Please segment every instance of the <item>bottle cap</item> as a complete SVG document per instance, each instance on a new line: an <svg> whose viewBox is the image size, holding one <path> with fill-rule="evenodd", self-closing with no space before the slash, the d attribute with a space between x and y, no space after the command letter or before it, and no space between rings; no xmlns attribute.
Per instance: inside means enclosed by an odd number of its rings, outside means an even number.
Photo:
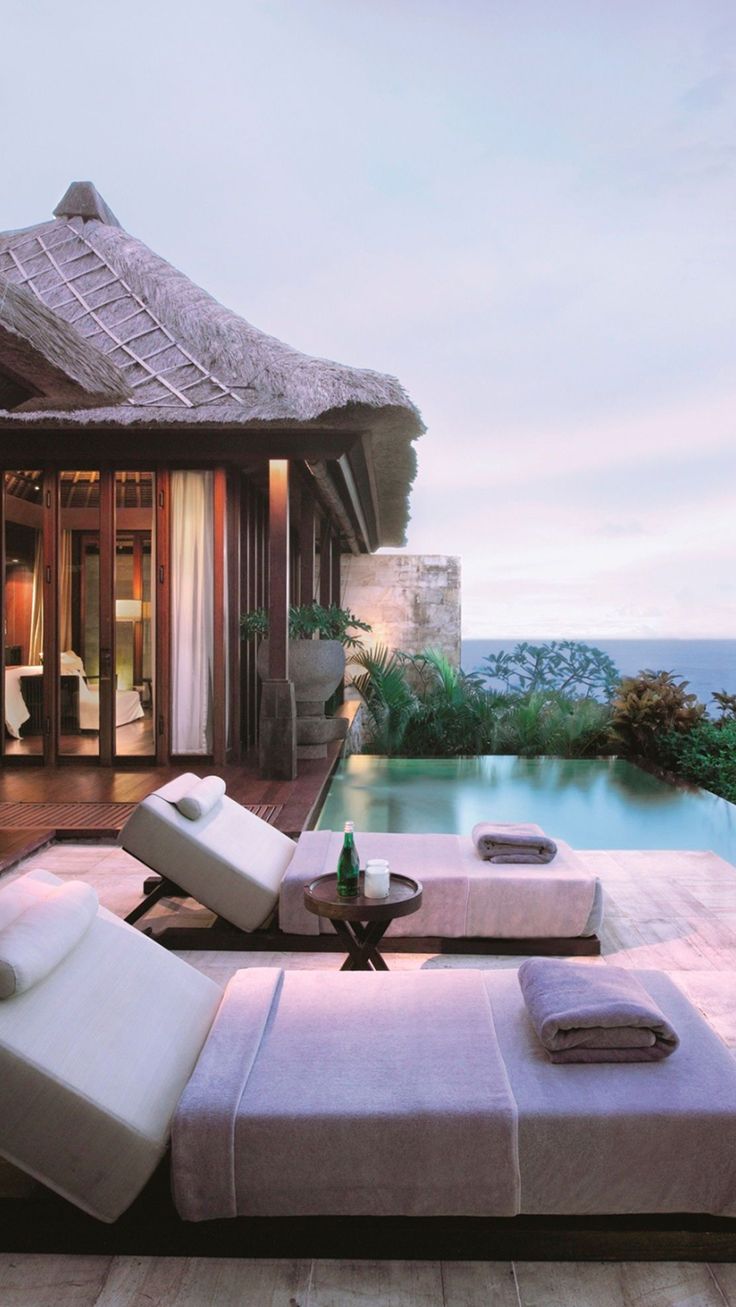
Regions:
<svg viewBox="0 0 736 1307"><path fill-rule="evenodd" d="M351 821L346 821L344 827L344 831L347 833L352 833L354 830L354 823Z"/></svg>

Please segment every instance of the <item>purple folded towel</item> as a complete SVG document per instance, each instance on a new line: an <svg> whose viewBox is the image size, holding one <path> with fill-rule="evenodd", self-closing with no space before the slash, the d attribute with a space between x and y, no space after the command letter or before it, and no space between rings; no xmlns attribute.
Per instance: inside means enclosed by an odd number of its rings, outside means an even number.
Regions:
<svg viewBox="0 0 736 1307"><path fill-rule="evenodd" d="M520 823L502 823L480 822L473 827L471 837L481 858L498 864L545 864L551 862L557 853L557 847L554 841L532 825Z"/></svg>
<svg viewBox="0 0 736 1307"><path fill-rule="evenodd" d="M558 959L529 958L519 967L518 978L529 1016L550 1060L554 1063L659 1061L674 1052L679 1042L677 1035L656 1003L638 979L622 968L574 964Z"/></svg>

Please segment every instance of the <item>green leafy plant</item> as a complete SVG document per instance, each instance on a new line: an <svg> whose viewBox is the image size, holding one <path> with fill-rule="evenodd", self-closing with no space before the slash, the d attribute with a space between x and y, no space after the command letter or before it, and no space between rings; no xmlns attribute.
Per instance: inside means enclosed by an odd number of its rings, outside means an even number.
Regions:
<svg viewBox="0 0 736 1307"><path fill-rule="evenodd" d="M682 735L692 730L703 718L705 709L694 693L687 693L688 682L676 680L673 672L645 670L636 676L622 678L611 707L611 737L626 753L656 760L661 753L663 737L673 734Z"/></svg>
<svg viewBox="0 0 736 1307"><path fill-rule="evenodd" d="M597 756L610 751L608 735L610 712L608 706L590 698L573 699L557 693L537 693L507 696L497 711L497 725L492 751L528 757L546 755L568 758Z"/></svg>
<svg viewBox="0 0 736 1307"><path fill-rule="evenodd" d="M610 700L621 677L613 661L602 650L578 641L564 640L537 644L520 642L510 651L486 656L482 673L485 678L498 681L509 693L525 695L551 691L575 698L586 697Z"/></svg>
<svg viewBox="0 0 736 1307"><path fill-rule="evenodd" d="M720 692L712 692L711 696L720 710L719 724L726 722L736 721L736 695L732 695L724 690Z"/></svg>
<svg viewBox="0 0 736 1307"><path fill-rule="evenodd" d="M519 695L502 694L488 689L480 676L465 673L438 651L426 650L418 655L380 649L358 655L352 662L363 669L353 684L364 699L369 719L372 752L411 757L473 756L485 753L508 753L529 756L556 754L563 757L589 757L606 751L609 707L591 698L574 699L554 692Z"/></svg>
<svg viewBox="0 0 736 1307"><path fill-rule="evenodd" d="M691 781L732 802L736 802L736 719L714 722L703 718L686 734L671 734L662 741L662 754L667 766L685 779Z"/></svg>
<svg viewBox="0 0 736 1307"><path fill-rule="evenodd" d="M295 606L289 608L289 638L295 640L312 639L315 635L322 639L337 640L347 648L354 649L362 648L361 638L354 632L371 632L371 626L357 618L351 611L335 605L323 606L316 602ZM269 621L267 609L262 608L241 614L240 627L242 639L264 638L268 635Z"/></svg>
<svg viewBox="0 0 736 1307"><path fill-rule="evenodd" d="M493 697L486 691L479 676L465 673L440 652L430 649L415 655L399 654L416 690L416 707L407 725L404 742L405 751L412 756L459 756L483 753L488 749L494 727Z"/></svg>
<svg viewBox="0 0 736 1307"><path fill-rule="evenodd" d="M380 645L371 650L362 649L353 655L350 662L363 670L353 680L353 686L363 700L368 713L372 751L391 756L401 752L408 724L418 707L417 698L407 679L405 666L400 656Z"/></svg>

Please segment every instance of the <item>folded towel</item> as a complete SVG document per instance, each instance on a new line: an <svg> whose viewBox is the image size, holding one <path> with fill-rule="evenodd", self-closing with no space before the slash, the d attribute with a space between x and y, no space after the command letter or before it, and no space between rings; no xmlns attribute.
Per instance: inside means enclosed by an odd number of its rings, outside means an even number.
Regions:
<svg viewBox="0 0 736 1307"><path fill-rule="evenodd" d="M554 841L545 835L532 825L522 824L480 822L473 827L471 837L481 858L496 863L512 864L521 863L543 864L551 862L558 850Z"/></svg>
<svg viewBox="0 0 736 1307"><path fill-rule="evenodd" d="M677 1048L679 1040L660 1008L637 978L622 968L573 964L562 960L530 957L519 967L518 976L527 1010L537 1034L552 1063L661 1061Z"/></svg>

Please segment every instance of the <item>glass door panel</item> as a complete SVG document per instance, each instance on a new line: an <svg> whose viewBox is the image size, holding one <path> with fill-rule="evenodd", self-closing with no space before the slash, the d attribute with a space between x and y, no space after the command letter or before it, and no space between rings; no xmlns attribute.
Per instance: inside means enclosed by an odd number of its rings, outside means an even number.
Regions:
<svg viewBox="0 0 736 1307"><path fill-rule="evenodd" d="M116 717L115 750L116 756L153 756L155 752L154 727L154 702L155 696L152 579L154 540L154 474L150 472L117 472L115 477L116 519L115 582Z"/></svg>
<svg viewBox="0 0 736 1307"><path fill-rule="evenodd" d="M9 471L4 473L5 515L4 635L5 657L5 698L4 751L7 756L39 755L43 753L45 721L44 712L43 640L44 632L43 474L37 471Z"/></svg>
<svg viewBox="0 0 736 1307"><path fill-rule="evenodd" d="M63 756L98 756L100 748L101 676L100 655L100 480L98 471L63 471L59 474L60 486L58 569L59 658L59 695L60 717L59 752Z"/></svg>

